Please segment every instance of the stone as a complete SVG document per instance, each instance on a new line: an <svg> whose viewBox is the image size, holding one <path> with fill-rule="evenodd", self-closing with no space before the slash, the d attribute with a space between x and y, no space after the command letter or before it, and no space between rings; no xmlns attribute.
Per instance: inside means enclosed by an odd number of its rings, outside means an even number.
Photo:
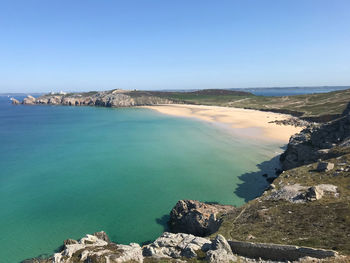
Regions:
<svg viewBox="0 0 350 263"><path fill-rule="evenodd" d="M102 240L107 241L105 242L110 243L110 240L108 236L104 231L99 231L101 232L95 232L93 235Z"/></svg>
<svg viewBox="0 0 350 263"><path fill-rule="evenodd" d="M337 146L344 147L350 147L350 115L348 111L341 116L341 117L329 122L322 124L313 124L304 129L299 133L291 137L286 150L280 157L280 162L281 160L283 170L288 170L299 166L317 162L318 159L327 159L337 157L337 155L332 155L332 149Z"/></svg>
<svg viewBox="0 0 350 263"><path fill-rule="evenodd" d="M334 167L334 163L328 162L319 162L316 169L319 172L323 172L327 171L325 172L332 170Z"/></svg>
<svg viewBox="0 0 350 263"><path fill-rule="evenodd" d="M97 232L93 235L88 234L82 238L78 241L70 239L67 239L64 243L63 250L59 252L54 254L47 262L57 263L80 262L131 262L143 262L142 250L139 244L132 243L128 245L121 245L113 243L110 243L107 234L103 231Z"/></svg>
<svg viewBox="0 0 350 263"><path fill-rule="evenodd" d="M16 100L18 99L12 98L11 99L13 105L17 105L20 104L20 101Z"/></svg>
<svg viewBox="0 0 350 263"><path fill-rule="evenodd" d="M28 95L25 99L24 97L22 104L26 104L31 105L36 104L36 99L32 96Z"/></svg>
<svg viewBox="0 0 350 263"><path fill-rule="evenodd" d="M212 250L208 251L206 255L206 259L208 262L215 263L226 263L235 262L237 261L237 257L223 249L218 249L220 250Z"/></svg>
<svg viewBox="0 0 350 263"><path fill-rule="evenodd" d="M319 200L323 197L325 192L333 193L336 198L337 194L337 186L329 184L321 184L314 186L310 187L302 186L299 184L295 184L293 185L289 185L285 186L280 189L272 191L270 195L266 196L265 199L270 200L284 200L288 201L292 203L302 203Z"/></svg>
<svg viewBox="0 0 350 263"><path fill-rule="evenodd" d="M314 187L310 187L305 194L305 196L306 200L311 201L313 201L318 200L322 198L324 194L324 191L318 187L316 186L312 186Z"/></svg>
<svg viewBox="0 0 350 263"><path fill-rule="evenodd" d="M174 232L181 232L195 235L200 236L206 236L211 234L217 231L222 221L220 217L216 217L219 215L223 215L235 210L234 206L227 206L223 205L202 203L198 201L192 200L179 200L171 212L170 217L169 223L170 229Z"/></svg>
<svg viewBox="0 0 350 263"><path fill-rule="evenodd" d="M211 241L205 238L195 236L190 234L180 233L175 234L173 233L165 232L152 243L147 245L143 247L143 255L148 257L161 258L182 258L180 257L192 258L197 256L196 251L200 250L205 251L209 250L211 247Z"/></svg>
<svg viewBox="0 0 350 263"><path fill-rule="evenodd" d="M78 244L78 241L76 240L70 239L66 239L64 242L64 246L75 244Z"/></svg>
<svg viewBox="0 0 350 263"><path fill-rule="evenodd" d="M270 195L265 198L268 200L285 200L294 203L298 203L305 202L302 195L308 188L309 187L302 186L299 184L295 184L293 185L289 185L285 186L280 189L273 190Z"/></svg>
<svg viewBox="0 0 350 263"><path fill-rule="evenodd" d="M213 250L217 250L221 249L225 250L228 253L232 253L231 247L230 246L226 240L223 236L219 234L219 235L215 236L217 237L212 241L211 249Z"/></svg>

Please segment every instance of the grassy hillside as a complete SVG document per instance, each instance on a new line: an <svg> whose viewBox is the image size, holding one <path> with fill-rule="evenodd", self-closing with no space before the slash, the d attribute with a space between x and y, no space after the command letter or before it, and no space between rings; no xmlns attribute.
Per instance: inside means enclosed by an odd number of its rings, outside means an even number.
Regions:
<svg viewBox="0 0 350 263"><path fill-rule="evenodd" d="M292 185L297 183L306 186L313 186L319 184L332 184L338 187L339 197L335 197L330 194L325 195L322 199L305 203L292 203L282 200L275 201L271 200L266 200L265 197L270 194L272 190L270 190L261 197L250 202L240 208L234 213L226 215L218 233L222 234L228 239L257 242L285 244L316 247L321 248L334 249L348 255L350 254L350 173L345 171L340 171L345 163L350 164L350 154L346 154L339 158L335 158L328 160L335 164L335 168L328 172L315 172L316 164L299 167L285 172L278 177L273 183L279 189L288 184Z"/></svg>
<svg viewBox="0 0 350 263"><path fill-rule="evenodd" d="M135 98L142 102L142 98L146 98L146 101L152 101L152 97L167 99L175 103L185 104L206 105L211 105L227 107L232 107L271 111L283 113L287 113L307 119L318 121L328 121L340 116L348 105L350 101L350 89L325 93L279 97L257 96L249 92L215 89L209 89L190 92L176 92L154 91L137 91L113 90L102 92L98 92L94 91L82 93L71 93L64 95L55 95L53 96L80 98L99 96L112 96L119 93ZM47 98L54 95L47 94L42 96L42 98Z"/></svg>
<svg viewBox="0 0 350 263"><path fill-rule="evenodd" d="M346 108L350 100L350 90L344 90L325 93L278 97L256 96L247 92L224 90L203 90L192 92L153 92L139 91L129 92L128 94L132 96L150 95L170 99L177 103L182 103L202 105L211 105L243 108L273 111L285 113L290 113L299 116L316 120L327 121L340 115Z"/></svg>

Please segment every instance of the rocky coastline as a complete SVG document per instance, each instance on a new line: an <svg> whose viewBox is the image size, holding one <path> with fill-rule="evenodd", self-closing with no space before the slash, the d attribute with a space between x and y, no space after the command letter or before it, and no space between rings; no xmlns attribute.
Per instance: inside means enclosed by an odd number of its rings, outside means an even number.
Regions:
<svg viewBox="0 0 350 263"><path fill-rule="evenodd" d="M113 107L127 107L148 105L165 104L169 104L173 102L168 99L155 96L145 93L140 94L136 92L116 89L111 91L94 92L82 93L60 94L49 94L43 95L37 98L29 95L20 102L12 97L12 104L19 104L32 105L39 104L57 105L76 106L90 106Z"/></svg>
<svg viewBox="0 0 350 263"><path fill-rule="evenodd" d="M138 244L121 245L113 243L103 231L86 236L79 240L66 240L61 250L48 258L36 258L23 261L27 263L42 262L66 263L77 262L278 262L349 262L349 256L341 256L337 251L349 255L350 226L348 217L350 210L349 196L350 182L350 111L345 111L339 118L323 124L312 124L291 138L285 151L280 158L283 170L279 172L277 177L270 181L271 185L262 195L239 208L224 205L203 203L195 200L179 200L170 213L169 227L172 233L165 232L153 242L142 247ZM85 97L66 97L53 95L38 98L28 97L23 100L22 104L83 105L91 105L113 107L143 105L149 103L172 103L161 98L149 100L144 97L136 99L120 91L113 94L95 94ZM317 237L312 236L317 232Z"/></svg>
<svg viewBox="0 0 350 263"><path fill-rule="evenodd" d="M104 230L91 235L89 234L79 240L68 239L64 241L61 250L47 258L36 258L24 260L23 263L64 263L87 262L91 263L124 262L208 262L216 263L243 262L251 263L254 262L285 262L286 260L296 262L318 262L328 258L340 258L337 252L330 250L307 248L292 246L269 244L258 244L250 242L243 242L226 240L224 236L218 234L213 237L204 237L183 233L175 233L165 232L153 242L142 247L138 244L134 243L127 245L118 244L111 242ZM223 207L219 205L214 205L202 203L192 200L180 200L178 204L174 207L171 213L175 211L182 216L169 220L172 222L181 223L183 218L192 217L193 220L191 224L189 220L183 227L188 227L189 232L198 230L193 225L201 226L201 229L207 228L207 234L212 230L211 225L204 222L201 216L206 219L210 218ZM198 207L184 212L180 204L185 204ZM197 217L193 218L193 213L197 213ZM197 209L200 205L201 212ZM230 211L233 208L227 207Z"/></svg>

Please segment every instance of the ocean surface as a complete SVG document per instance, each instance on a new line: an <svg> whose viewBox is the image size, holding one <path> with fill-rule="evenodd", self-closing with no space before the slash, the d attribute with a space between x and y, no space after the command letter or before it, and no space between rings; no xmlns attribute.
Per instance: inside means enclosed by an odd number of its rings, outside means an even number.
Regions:
<svg viewBox="0 0 350 263"><path fill-rule="evenodd" d="M278 162L276 155L282 151L279 144L245 139L212 124L192 119L171 117L147 109L135 108L116 109L91 107L37 106L11 105L7 96L0 98L0 262L5 263L14 263L28 258L51 254L68 238L78 239L86 234L102 230L106 231L112 240L119 243L144 242L154 239L165 230L169 212L179 199L195 199L239 206L260 194L268 184L262 174L266 172L272 173Z"/></svg>

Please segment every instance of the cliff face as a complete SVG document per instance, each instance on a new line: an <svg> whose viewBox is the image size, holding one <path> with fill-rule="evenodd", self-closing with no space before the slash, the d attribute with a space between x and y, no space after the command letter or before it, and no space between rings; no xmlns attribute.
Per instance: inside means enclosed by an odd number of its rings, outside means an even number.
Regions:
<svg viewBox="0 0 350 263"><path fill-rule="evenodd" d="M281 156L282 167L285 171L299 166L315 162L319 159L326 159L334 156L337 154L335 149L343 148L349 148L350 144L350 115L347 111L341 118L325 124L318 126L309 127L305 129L298 134L292 136L285 152Z"/></svg>
<svg viewBox="0 0 350 263"><path fill-rule="evenodd" d="M171 211L170 216L169 226L173 232L180 232L192 234L200 236L207 236L211 234L216 232L219 228L221 223L221 217L226 214L235 210L234 206L228 206L216 204L210 204L199 202L195 200L180 200Z"/></svg>
<svg viewBox="0 0 350 263"><path fill-rule="evenodd" d="M56 94L48 95L44 95L36 98L29 96L22 101L22 104L32 105L35 104L64 105L73 106L92 106L115 107L126 107L147 105L164 104L169 104L173 102L165 98L162 98L145 94L141 95L137 94L137 92L133 92L118 90L113 91L109 91L88 93L77 93L65 95Z"/></svg>

